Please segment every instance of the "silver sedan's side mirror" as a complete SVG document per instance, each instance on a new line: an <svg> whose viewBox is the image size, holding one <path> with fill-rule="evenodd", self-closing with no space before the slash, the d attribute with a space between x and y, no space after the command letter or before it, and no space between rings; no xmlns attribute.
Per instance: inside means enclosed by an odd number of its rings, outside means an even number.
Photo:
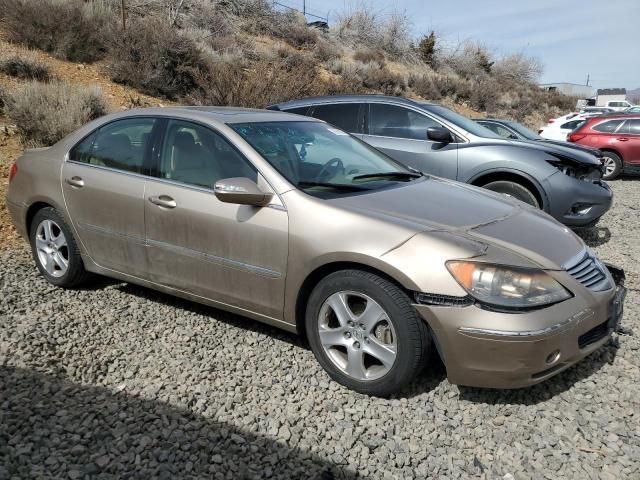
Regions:
<svg viewBox="0 0 640 480"><path fill-rule="evenodd" d="M221 202L245 205L260 206L264 206L269 203L273 195L260 189L257 184L250 179L245 177L236 177L217 181L214 186L214 194Z"/></svg>

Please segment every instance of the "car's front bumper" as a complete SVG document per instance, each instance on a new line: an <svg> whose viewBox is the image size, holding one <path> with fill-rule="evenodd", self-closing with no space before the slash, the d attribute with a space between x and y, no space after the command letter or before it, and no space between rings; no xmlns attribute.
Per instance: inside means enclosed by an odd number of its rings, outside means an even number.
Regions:
<svg viewBox="0 0 640 480"><path fill-rule="evenodd" d="M613 201L613 193L610 188L605 182L597 183L586 182L567 175L561 172L557 172L544 180L544 186L548 199L547 209L549 214L562 223L571 227L579 227L593 224L610 209ZM590 206L589 211L585 214L578 214L571 209L579 209L583 206Z"/></svg>
<svg viewBox="0 0 640 480"><path fill-rule="evenodd" d="M568 368L602 346L610 337L622 314L616 302L624 301L625 291L622 279L616 287L603 292L592 292L584 288L577 291L572 299L543 309L522 313L501 313L480 308L476 306L457 307L416 304L415 308L429 325L435 337L436 345L446 367L448 379L452 383L470 386L496 388L517 388L537 384Z"/></svg>

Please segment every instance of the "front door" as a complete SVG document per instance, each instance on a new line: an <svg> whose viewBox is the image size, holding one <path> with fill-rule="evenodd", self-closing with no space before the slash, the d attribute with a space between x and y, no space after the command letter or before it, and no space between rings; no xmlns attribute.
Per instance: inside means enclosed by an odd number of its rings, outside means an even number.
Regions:
<svg viewBox="0 0 640 480"><path fill-rule="evenodd" d="M146 269L146 254L144 244L144 193L146 177L145 164L155 120L150 118L133 118L116 121L105 125L85 138L70 151L69 156L62 169L62 184L64 199L77 237L92 260L103 267L137 276L144 276Z"/></svg>
<svg viewBox="0 0 640 480"><path fill-rule="evenodd" d="M217 180L234 177L247 177L255 181L264 189L271 189L252 165L221 135L205 126L180 120L168 120L159 157L158 178L149 180L145 194L146 237L151 275L156 282L222 303L278 319L283 315L284 287L288 249L288 214L281 205L257 207L224 203L218 200L213 193L213 185Z"/></svg>
<svg viewBox="0 0 640 480"><path fill-rule="evenodd" d="M368 123L368 133L361 138L376 148L398 161L421 171L445 178L456 179L458 171L458 151L456 143L440 143L427 140L426 133L428 127L442 127L439 123L424 114L412 109L401 106L378 103L370 103L369 108Z"/></svg>

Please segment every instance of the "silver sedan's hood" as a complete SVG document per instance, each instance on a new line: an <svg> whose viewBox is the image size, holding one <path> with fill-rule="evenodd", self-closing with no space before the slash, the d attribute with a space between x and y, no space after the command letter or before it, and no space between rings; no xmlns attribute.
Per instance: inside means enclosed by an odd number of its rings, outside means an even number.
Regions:
<svg viewBox="0 0 640 480"><path fill-rule="evenodd" d="M453 181L433 177L423 180L418 180L401 187L382 190L368 194L344 197L330 201L334 205L388 221L400 221L404 225L410 224L416 232L442 231L472 239L483 244L504 249L543 268L557 269L583 249L585 243L570 230L547 215L520 202L480 188Z"/></svg>

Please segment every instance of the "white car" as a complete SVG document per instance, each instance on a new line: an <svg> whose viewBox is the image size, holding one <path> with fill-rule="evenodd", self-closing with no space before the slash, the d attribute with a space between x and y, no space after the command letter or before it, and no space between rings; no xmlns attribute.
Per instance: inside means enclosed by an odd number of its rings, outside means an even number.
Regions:
<svg viewBox="0 0 640 480"><path fill-rule="evenodd" d="M606 105L606 107L613 109L615 111L623 111L628 108L632 107L633 105L626 101L608 101Z"/></svg>
<svg viewBox="0 0 640 480"><path fill-rule="evenodd" d="M548 124L540 129L537 133L542 137L551 140L566 141L568 134L583 124L588 118L594 115L590 114L579 114L573 113L554 119L550 119Z"/></svg>

